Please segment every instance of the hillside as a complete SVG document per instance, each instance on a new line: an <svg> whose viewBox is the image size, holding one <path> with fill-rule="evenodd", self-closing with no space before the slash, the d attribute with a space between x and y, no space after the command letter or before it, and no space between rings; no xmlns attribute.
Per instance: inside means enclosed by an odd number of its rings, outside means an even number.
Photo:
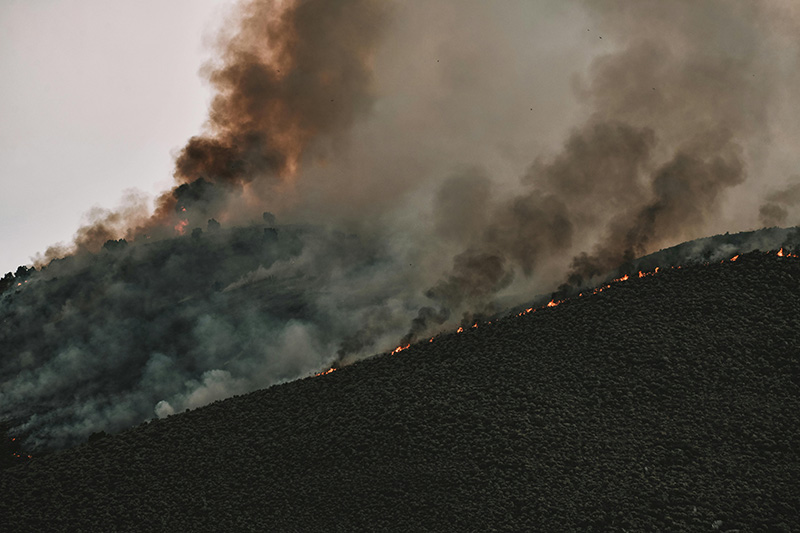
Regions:
<svg viewBox="0 0 800 533"><path fill-rule="evenodd" d="M800 259L756 252L728 261L670 270L613 284L602 292L418 344L398 354L370 358L327 375L276 386L144 425L11 468L0 477L0 515L8 518L2 530L329 531L378 530L419 531L465 530L726 531L789 531L800 527L800 395Z"/></svg>

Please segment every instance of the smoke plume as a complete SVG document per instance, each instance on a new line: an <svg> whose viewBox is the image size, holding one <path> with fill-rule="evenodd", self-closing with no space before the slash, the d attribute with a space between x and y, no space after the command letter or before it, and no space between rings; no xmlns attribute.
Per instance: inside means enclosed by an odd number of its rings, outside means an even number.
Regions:
<svg viewBox="0 0 800 533"><path fill-rule="evenodd" d="M205 128L175 152L175 186L161 195L151 213L142 197L132 192L118 209L91 212L72 245L48 250L37 272L2 278L0 416L20 420L16 428L33 445L59 448L101 430L113 430L338 365L480 319L564 286L583 287L636 257L701 236L795 222L800 195L788 177L797 174L797 102L800 14L791 3L710 0L545 2L322 0L250 0L239 3L219 37L216 56L201 71L214 91Z"/></svg>

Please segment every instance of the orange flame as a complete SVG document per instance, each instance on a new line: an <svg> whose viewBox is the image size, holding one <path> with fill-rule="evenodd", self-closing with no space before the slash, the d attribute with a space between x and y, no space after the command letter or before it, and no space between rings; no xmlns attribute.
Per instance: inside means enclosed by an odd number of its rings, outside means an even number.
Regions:
<svg viewBox="0 0 800 533"><path fill-rule="evenodd" d="M332 367L326 371L315 373L315 377L320 376L326 375L331 373L337 370L336 368Z"/></svg>
<svg viewBox="0 0 800 533"><path fill-rule="evenodd" d="M393 355L409 348L410 346L410 344L408 344L404 346L399 346L393 350L390 354Z"/></svg>
<svg viewBox="0 0 800 533"><path fill-rule="evenodd" d="M175 231L180 235L184 235L185 233L185 229L189 222L187 219L183 219L178 222L174 227Z"/></svg>
<svg viewBox="0 0 800 533"><path fill-rule="evenodd" d="M780 257L784 257L784 249L782 248L778 251L777 256Z"/></svg>
<svg viewBox="0 0 800 533"><path fill-rule="evenodd" d="M629 280L631 276L627 274L619 278L614 279L610 282L598 287L594 288L591 293L580 292L577 297L581 297L585 294L597 294L613 287L611 283ZM555 307L568 300L569 298L565 300L558 300L552 299L546 304L539 308L530 307L518 313L516 316L521 317L527 314L534 313L539 309ZM653 271L638 271L638 278L643 278L649 276L655 276L662 269L656 266ZM399 346L390 352L392 355L410 348L410 343L403 346ZM800 257L796 254L787 253L781 248L777 255L781 257ZM456 330L456 333L462 333L466 329L462 326ZM737 254L729 260L736 261L741 256ZM479 323L475 322L470 328L479 328ZM671 269L681 269L681 266L672 266ZM428 342L432 343L436 337L431 337ZM336 369L332 369L325 373L331 372ZM493 322L487 322L487 326ZM704 264L708 265L708 261ZM321 375L326 373L316 374Z"/></svg>

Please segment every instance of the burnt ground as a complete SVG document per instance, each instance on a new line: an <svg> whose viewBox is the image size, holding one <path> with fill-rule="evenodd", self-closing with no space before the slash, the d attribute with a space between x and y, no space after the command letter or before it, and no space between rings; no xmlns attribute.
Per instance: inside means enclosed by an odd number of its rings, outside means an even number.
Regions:
<svg viewBox="0 0 800 533"><path fill-rule="evenodd" d="M0 472L0 530L7 531L240 531L426 531L540 530L545 531L797 531L800 521L800 260L755 252L729 262L668 270L655 276L619 282L603 292L424 343L395 355L377 356L321 377L310 378L236 397L30 461Z"/></svg>

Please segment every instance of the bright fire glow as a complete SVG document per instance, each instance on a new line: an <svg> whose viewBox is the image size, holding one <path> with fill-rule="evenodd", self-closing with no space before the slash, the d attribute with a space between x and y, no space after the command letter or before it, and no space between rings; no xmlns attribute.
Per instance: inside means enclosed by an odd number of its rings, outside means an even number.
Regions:
<svg viewBox="0 0 800 533"><path fill-rule="evenodd" d="M410 346L410 344L406 344L405 346L399 346L392 351L391 354L392 355L393 355L409 348Z"/></svg>
<svg viewBox="0 0 800 533"><path fill-rule="evenodd" d="M578 297L582 297L586 294L597 294L612 287L612 283L617 282L626 281L630 279L630 275L627 274L619 278L614 279L610 282L598 287L594 288L591 293L585 292L578 293ZM649 276L654 276L659 273L661 267L655 267L654 271L638 271L638 278L643 278ZM544 308L555 307L568 300L558 300L552 299L540 308ZM786 253L782 247L777 253L777 257L800 257L796 254ZM520 312L516 316L523 316L531 313L535 313L539 308L530 307ZM410 343L403 346L399 346L389 353L396 354L411 347ZM337 369L331 368L330 370L316 374L317 376L327 374ZM734 262L738 260L740 256L738 253L729 260ZM455 333L461 333L465 331L464 327L460 326ZM475 328L479 327L479 323L475 322L470 328ZM435 337L431 337L428 342L430 343L434 342ZM681 266L673 267L670 269L681 269ZM492 323L488 321L487 325ZM705 265L709 265L706 261Z"/></svg>
<svg viewBox="0 0 800 533"><path fill-rule="evenodd" d="M178 222L179 223L174 226L175 231L180 235L184 235L185 233L185 229L189 222L187 219L183 219Z"/></svg>

